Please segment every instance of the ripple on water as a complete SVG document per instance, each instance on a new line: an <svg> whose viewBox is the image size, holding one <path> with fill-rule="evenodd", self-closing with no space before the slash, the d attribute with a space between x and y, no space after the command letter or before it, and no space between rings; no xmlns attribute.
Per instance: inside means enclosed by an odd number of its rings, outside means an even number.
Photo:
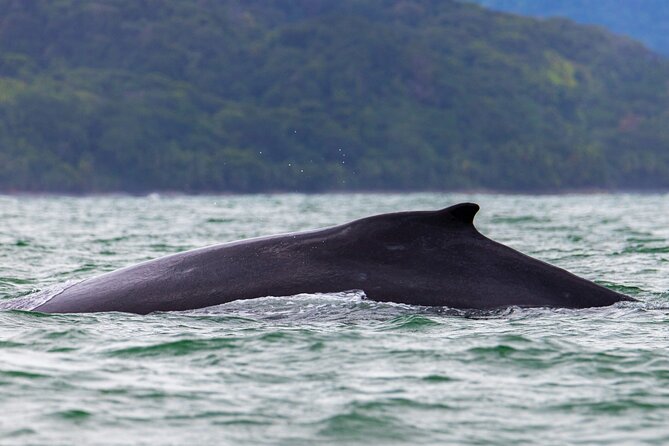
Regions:
<svg viewBox="0 0 669 446"><path fill-rule="evenodd" d="M68 409L70 410L59 411L52 414L53 417L62 419L63 420L77 423L82 422L86 420L92 416L90 412L80 409Z"/></svg>
<svg viewBox="0 0 669 446"><path fill-rule="evenodd" d="M222 349L233 349L238 348L239 339L231 338L219 338L215 339L209 339L197 340L187 339L156 344L149 345L135 346L113 350L107 353L110 356L125 357L143 357L156 356L167 357L187 355L203 351L219 351Z"/></svg>
<svg viewBox="0 0 669 446"><path fill-rule="evenodd" d="M405 441L412 438L413 430L409 426L405 426L399 417L358 408L353 408L344 412L328 417L319 423L318 435L327 438L333 438L344 443L350 441L367 441L372 438L376 441Z"/></svg>
<svg viewBox="0 0 669 446"><path fill-rule="evenodd" d="M423 315L415 314L408 314L395 317L385 323L382 329L387 330L403 330L418 331L428 329L428 328L440 325L440 322Z"/></svg>
<svg viewBox="0 0 669 446"><path fill-rule="evenodd" d="M669 246L650 246L643 244L636 244L638 245L630 246L626 247L622 252L624 254L633 254L637 253L644 254L660 254L669 253Z"/></svg>

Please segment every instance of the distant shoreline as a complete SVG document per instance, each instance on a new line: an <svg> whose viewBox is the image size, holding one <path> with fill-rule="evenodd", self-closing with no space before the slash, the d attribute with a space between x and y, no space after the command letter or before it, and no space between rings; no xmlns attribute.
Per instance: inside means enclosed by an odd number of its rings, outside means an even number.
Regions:
<svg viewBox="0 0 669 446"><path fill-rule="evenodd" d="M319 191L286 191L242 192L220 191L204 191L194 192L190 191L158 190L137 192L125 191L102 191L80 192L54 191L0 191L0 197L87 197L157 197L186 197L209 196L250 196L303 195L409 195L432 194L493 195L542 196L558 196L575 195L579 196L594 195L660 195L669 194L669 188L645 189L613 189L586 188L582 189L547 190L524 191L484 189L426 190L341 190Z"/></svg>
<svg viewBox="0 0 669 446"><path fill-rule="evenodd" d="M628 37L566 20L543 20L497 12L461 1L413 0L394 2L347 0L320 2L217 1L204 3L166 0L158 6L138 3L131 8L120 2L74 3L66 8L47 2L15 2L3 13L0 58L0 190L11 193L108 194L186 193L190 194L314 192L334 193L432 191L539 194L588 193L625 189L669 189L669 109L669 61Z"/></svg>

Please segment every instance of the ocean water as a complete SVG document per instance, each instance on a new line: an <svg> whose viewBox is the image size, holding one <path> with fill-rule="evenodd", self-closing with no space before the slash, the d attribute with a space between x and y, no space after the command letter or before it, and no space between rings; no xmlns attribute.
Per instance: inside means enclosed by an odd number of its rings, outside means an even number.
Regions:
<svg viewBox="0 0 669 446"><path fill-rule="evenodd" d="M545 196L454 194L361 194L355 195L165 196L44 197L0 196L0 332L0 444L5 445L222 445L353 445L357 444L492 445L619 445L669 445L669 195L579 195ZM370 302L360 292L264 298L186 312L159 313L143 316L119 313L49 315L28 311L68 283L148 259L209 244L262 235L327 226L376 213L440 208L463 201L474 201L482 205L475 225L487 236L640 300L606 308L582 310L513 308L485 313Z"/></svg>

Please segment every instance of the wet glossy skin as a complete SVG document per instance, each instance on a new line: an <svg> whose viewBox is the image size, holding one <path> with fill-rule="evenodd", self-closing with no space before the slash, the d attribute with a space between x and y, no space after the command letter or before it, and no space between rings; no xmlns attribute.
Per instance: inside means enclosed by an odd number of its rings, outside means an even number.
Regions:
<svg viewBox="0 0 669 446"><path fill-rule="evenodd" d="M202 248L157 259L85 280L65 290L34 310L45 312L85 312L118 311L146 314L155 311L185 310L206 307L236 300L270 296L284 296L307 293L361 290L372 300L458 308L489 309L517 305L579 308L605 306L630 298L580 278L566 271L527 256L483 236L473 227L473 219L479 208L476 204L464 203L437 211L411 212L377 215L326 229L245 240Z"/></svg>

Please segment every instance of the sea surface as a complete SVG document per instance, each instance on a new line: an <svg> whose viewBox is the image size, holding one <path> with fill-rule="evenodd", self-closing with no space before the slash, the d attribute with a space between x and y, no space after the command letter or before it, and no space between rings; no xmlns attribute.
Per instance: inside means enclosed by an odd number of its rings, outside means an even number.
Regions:
<svg viewBox="0 0 669 446"><path fill-rule="evenodd" d="M669 196L623 194L539 196L468 194L404 194L294 195L109 197L0 196L0 307L0 399L0 445L355 445L359 444L464 445L669 445ZM485 313L370 302L359 292L262 298L193 311L157 313L146 316L118 313L49 315L28 311L72 282L145 260L201 246L243 238L333 225L376 213L442 208L463 201L473 201L482 205L475 224L488 237L640 300L605 308L580 310L511 308Z"/></svg>

